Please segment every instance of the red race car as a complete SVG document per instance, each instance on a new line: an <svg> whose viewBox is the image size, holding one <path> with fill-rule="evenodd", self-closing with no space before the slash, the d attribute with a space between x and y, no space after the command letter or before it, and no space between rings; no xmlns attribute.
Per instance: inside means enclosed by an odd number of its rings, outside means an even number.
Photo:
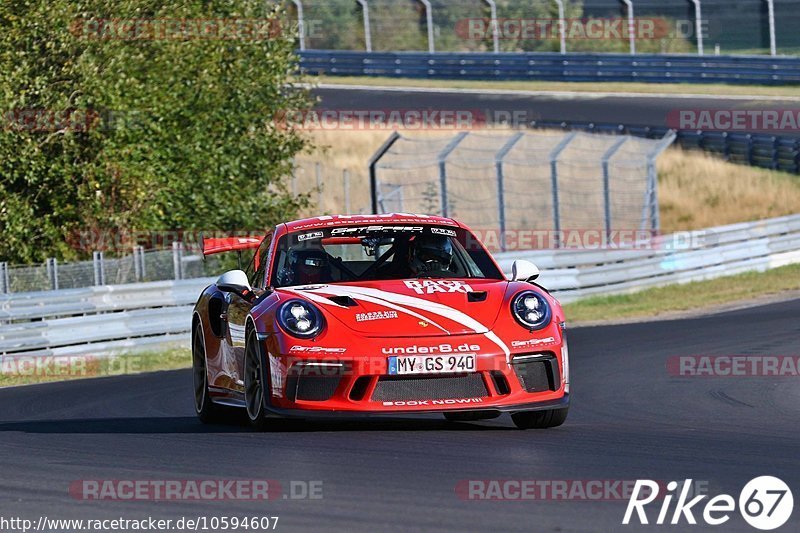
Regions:
<svg viewBox="0 0 800 533"><path fill-rule="evenodd" d="M203 422L218 421L222 405L244 408L254 427L263 428L276 416L367 415L407 413L441 413L449 420L467 421L494 418L507 411L519 428L543 428L561 425L567 417L569 402L569 369L564 314L557 300L534 282L540 271L525 260L514 262L512 280L508 281L494 259L468 228L452 219L432 216L396 214L388 215L325 216L278 225L262 239L205 239L204 255L232 251L257 250L247 269L227 272L203 292L193 311L192 336L195 408Z"/></svg>

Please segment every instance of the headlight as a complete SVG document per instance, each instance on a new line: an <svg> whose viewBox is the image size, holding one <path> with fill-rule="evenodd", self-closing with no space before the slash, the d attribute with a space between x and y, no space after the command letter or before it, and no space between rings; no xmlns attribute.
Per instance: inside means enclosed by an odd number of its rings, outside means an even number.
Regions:
<svg viewBox="0 0 800 533"><path fill-rule="evenodd" d="M544 297L533 291L526 291L519 294L512 299L511 310L512 314L521 326L533 331L541 329L550 324L552 314L550 306Z"/></svg>
<svg viewBox="0 0 800 533"><path fill-rule="evenodd" d="M302 300L289 300L280 307L277 313L277 319L281 327L293 336L301 338L311 338L320 334L324 327L324 320L322 315L316 307L309 303Z"/></svg>

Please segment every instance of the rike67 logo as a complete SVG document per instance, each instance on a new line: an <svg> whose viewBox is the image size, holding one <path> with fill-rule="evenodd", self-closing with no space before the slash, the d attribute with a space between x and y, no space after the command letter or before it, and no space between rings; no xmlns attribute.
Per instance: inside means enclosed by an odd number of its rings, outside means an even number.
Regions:
<svg viewBox="0 0 800 533"><path fill-rule="evenodd" d="M737 508L737 503L733 496L722 494L709 499L704 506L699 504L709 495L698 495L689 499L693 480L689 479L681 487L675 480L666 485L666 494L658 494L662 485L653 480L637 480L628 504L622 523L627 525L636 520L643 525L650 524L645 507L661 498L661 506L655 524L659 525L670 524L675 525L685 523L692 525L698 524L694 513L701 515L703 521L708 525L717 526L727 523ZM778 478L770 476L761 476L748 482L742 490L738 499L738 509L745 521L753 527L762 530L774 530L785 524L791 517L794 505L792 493L788 485ZM671 509L674 498L678 497L674 509Z"/></svg>

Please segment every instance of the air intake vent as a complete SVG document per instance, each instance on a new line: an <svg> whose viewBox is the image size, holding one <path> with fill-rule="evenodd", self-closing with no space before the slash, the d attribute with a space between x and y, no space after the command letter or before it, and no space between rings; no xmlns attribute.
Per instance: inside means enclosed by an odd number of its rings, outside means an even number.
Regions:
<svg viewBox="0 0 800 533"><path fill-rule="evenodd" d="M358 304L354 299L349 296L331 296L327 298L333 302L339 305L347 307L354 307L358 305Z"/></svg>
<svg viewBox="0 0 800 533"><path fill-rule="evenodd" d="M446 377L435 377L413 378L381 376L372 396L372 401L394 401L456 399L477 398L488 396L487 388L480 374L476 373L462 376Z"/></svg>
<svg viewBox="0 0 800 533"><path fill-rule="evenodd" d="M551 354L537 354L529 356L516 356L512 363L513 367L522 387L528 392L533 392L556 391L560 386L560 375L557 360L555 356Z"/></svg>

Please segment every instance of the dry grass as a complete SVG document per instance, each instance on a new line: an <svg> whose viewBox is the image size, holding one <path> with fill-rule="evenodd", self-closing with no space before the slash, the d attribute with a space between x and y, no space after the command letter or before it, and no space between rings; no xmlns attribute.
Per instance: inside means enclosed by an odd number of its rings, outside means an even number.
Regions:
<svg viewBox="0 0 800 533"><path fill-rule="evenodd" d="M686 152L674 149L665 153L659 161L659 195L663 232L694 229L781 216L800 212L800 176L729 163L700 152Z"/></svg>
<svg viewBox="0 0 800 533"><path fill-rule="evenodd" d="M763 219L800 212L800 177L784 173L729 163L700 152L687 152L672 148L659 159L659 197L661 208L662 232L697 229L725 224ZM311 193L313 206L306 214L344 213L345 199L342 170L347 168L350 173L350 213L368 213L370 208L370 195L367 162L372 155L390 135L390 131L336 131L326 130L309 133L318 149L298 158L297 191ZM409 132L410 137L430 137L453 136L453 131L433 132ZM316 187L315 165L320 162L322 191L318 193Z"/></svg>

